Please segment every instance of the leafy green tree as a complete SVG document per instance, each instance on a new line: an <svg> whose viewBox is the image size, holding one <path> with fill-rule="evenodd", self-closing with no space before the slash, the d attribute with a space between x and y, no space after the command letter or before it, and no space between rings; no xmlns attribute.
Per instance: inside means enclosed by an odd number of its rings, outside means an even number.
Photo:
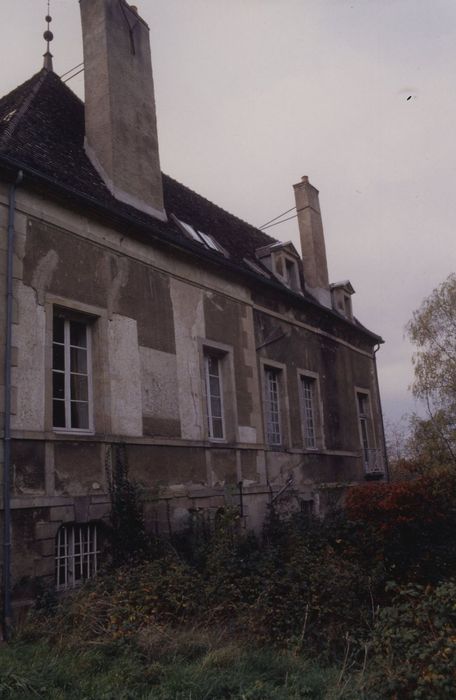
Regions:
<svg viewBox="0 0 456 700"><path fill-rule="evenodd" d="M431 293L414 313L407 327L408 334L417 349L414 355L414 381L412 387L414 395L424 403L430 421L421 421L416 424L422 440L428 440L427 444L432 454L439 453L439 459L456 463L456 274L452 274Z"/></svg>

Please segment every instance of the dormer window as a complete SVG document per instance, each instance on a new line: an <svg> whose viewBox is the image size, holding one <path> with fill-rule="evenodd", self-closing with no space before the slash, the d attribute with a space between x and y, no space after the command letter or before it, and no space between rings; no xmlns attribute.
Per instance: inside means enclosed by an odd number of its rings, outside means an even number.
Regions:
<svg viewBox="0 0 456 700"><path fill-rule="evenodd" d="M285 277L287 285L294 291L301 291L299 276L299 274L296 261L289 258L285 258Z"/></svg>
<svg viewBox="0 0 456 700"><path fill-rule="evenodd" d="M299 270L300 258L294 246L291 242L285 243L277 242L256 250L257 258L272 272L277 279L290 289L296 292L301 292L301 284Z"/></svg>
<svg viewBox="0 0 456 700"><path fill-rule="evenodd" d="M331 284L330 287L333 309L349 320L353 320L352 300L351 298L355 291L350 282L347 280L342 282Z"/></svg>

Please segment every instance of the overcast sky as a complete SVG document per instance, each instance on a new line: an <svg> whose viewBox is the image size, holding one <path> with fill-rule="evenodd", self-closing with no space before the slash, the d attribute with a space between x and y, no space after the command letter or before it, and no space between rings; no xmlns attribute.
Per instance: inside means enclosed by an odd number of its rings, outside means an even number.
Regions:
<svg viewBox="0 0 456 700"><path fill-rule="evenodd" d="M415 408L408 387L412 379L411 347L404 338L404 326L424 298L456 268L455 224L456 220L455 85L456 65L456 3L452 0L136 0L140 13L150 25L162 170L233 213L258 226L294 205L292 186L304 174L319 189L331 282L349 278L356 291L352 304L358 318L387 341L379 353L380 379L385 416L392 421ZM42 66L45 0L0 0L1 95L23 82ZM78 0L51 0L54 70L60 75L83 60ZM299 249L297 225L295 220L267 231L280 240L293 240ZM83 98L82 74L67 84Z"/></svg>

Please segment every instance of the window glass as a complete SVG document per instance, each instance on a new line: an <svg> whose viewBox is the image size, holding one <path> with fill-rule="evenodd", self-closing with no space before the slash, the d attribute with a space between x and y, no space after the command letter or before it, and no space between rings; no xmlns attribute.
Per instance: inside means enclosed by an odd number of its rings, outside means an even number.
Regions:
<svg viewBox="0 0 456 700"><path fill-rule="evenodd" d="M83 323L74 321L69 321L70 331L70 344L73 346L84 347L85 349L87 342L86 337L87 335L86 330L87 326Z"/></svg>
<svg viewBox="0 0 456 700"><path fill-rule="evenodd" d="M304 434L305 447L309 449L313 449L317 447L316 440L315 411L315 379L303 376L301 378L302 404L303 412Z"/></svg>
<svg viewBox="0 0 456 700"><path fill-rule="evenodd" d="M273 445L280 445L282 440L281 437L280 411L280 385L279 383L280 371L272 368L265 368L265 393L266 415L266 427L268 444Z"/></svg>
<svg viewBox="0 0 456 700"><path fill-rule="evenodd" d="M224 439L224 433L223 409L222 394L221 358L207 353L204 355L205 373L206 401L207 414L208 436L213 439Z"/></svg>
<svg viewBox="0 0 456 700"><path fill-rule="evenodd" d="M361 442L363 450L364 461L366 465L369 464L370 447L369 432L370 415L369 398L368 394L357 392L358 410L359 421Z"/></svg>
<svg viewBox="0 0 456 700"><path fill-rule="evenodd" d="M89 351L90 329L87 323L67 318L60 312L53 315L53 365L52 369L53 401L53 427L71 430L90 430L90 360Z"/></svg>
<svg viewBox="0 0 456 700"><path fill-rule="evenodd" d="M53 400L53 423L54 427L59 428L65 428L65 405L64 401Z"/></svg>

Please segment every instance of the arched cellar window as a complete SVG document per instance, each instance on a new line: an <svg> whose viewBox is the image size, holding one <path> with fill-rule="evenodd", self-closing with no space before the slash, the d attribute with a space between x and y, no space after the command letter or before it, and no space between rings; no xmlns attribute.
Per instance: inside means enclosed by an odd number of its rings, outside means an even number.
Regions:
<svg viewBox="0 0 456 700"><path fill-rule="evenodd" d="M100 532L97 523L92 522L84 524L66 524L61 526L56 537L56 586L58 590L63 590L73 588L85 580L95 576L99 565L100 555Z"/></svg>

